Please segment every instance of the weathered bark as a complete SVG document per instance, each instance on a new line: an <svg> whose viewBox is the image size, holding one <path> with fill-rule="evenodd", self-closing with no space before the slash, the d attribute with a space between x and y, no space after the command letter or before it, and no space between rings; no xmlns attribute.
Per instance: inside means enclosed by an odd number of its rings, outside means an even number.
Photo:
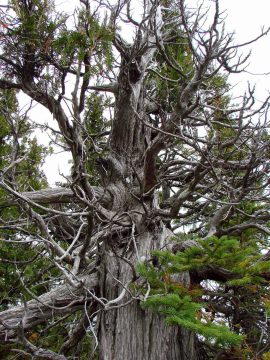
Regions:
<svg viewBox="0 0 270 360"><path fill-rule="evenodd" d="M5 343L17 338L18 329L21 328L25 331L32 329L37 325L45 323L54 316L58 316L75 313L77 311L84 308L86 301L90 302L93 300L85 290L86 289L92 289L96 287L98 283L98 279L97 274L94 274L82 276L77 279L82 283L77 285L79 286L76 288L67 284L58 287L36 299L31 300L24 305L18 306L5 311L1 312L0 317L0 343Z"/></svg>
<svg viewBox="0 0 270 360"><path fill-rule="evenodd" d="M100 360L113 360L120 359L135 360L139 359L146 360L193 360L197 359L194 344L194 335L189 331L173 326L168 326L160 316L141 309L139 303L133 303L118 310L112 310L110 315L106 315L102 318L101 339L101 349Z"/></svg>
<svg viewBox="0 0 270 360"><path fill-rule="evenodd" d="M133 299L133 302L127 303L131 300L132 288L130 288L130 294L127 292L121 302L117 304L116 308L103 312L100 318L99 334L100 348L100 360L113 360L120 359L135 360L139 359L146 360L193 360L198 359L196 355L194 334L187 330L174 326L170 326L166 324L163 317L154 313L149 310L143 310L138 299ZM103 269L104 276L101 280L100 286L103 297L111 300L119 297L123 290L123 285L128 288L128 284L132 282L134 272L130 263L135 267L140 259L147 259L151 258L150 252L155 249L170 246L169 242L172 234L162 223L148 229L142 218L137 225L139 232L134 239L129 239L129 251L122 256L128 259L129 263L121 257L125 250L117 248L117 241L122 239L111 239L111 242L104 244L103 251L104 256ZM183 281L189 282L188 274Z"/></svg>
<svg viewBox="0 0 270 360"><path fill-rule="evenodd" d="M141 258L149 259L152 250L162 248L168 244L172 233L166 229L160 220L156 219L150 224L146 216L138 216L133 219L134 232L125 239L120 236L105 240L101 247L101 263L100 296L108 300L110 305L109 309L104 309L100 314L98 335L101 360L116 360L120 359L133 360L174 360L197 359L195 350L194 335L190 331L167 325L162 317L149 311L141 308L139 299L132 299L132 289L128 287L134 280L134 269ZM106 182L119 188L119 192L114 194L114 203L111 209L117 212L132 211L133 215L138 210L145 212L142 206L138 209L138 202L131 201L128 188L123 181L128 176L131 183L130 173L134 177L133 165L136 164L137 176L141 176L141 183L145 182L146 177L155 178L155 157L164 145L161 138L155 142L155 150L151 151L152 156L145 156L148 146L143 135L144 126L138 115L144 107L144 100L141 96L143 84L142 80L147 65L154 55L155 49L154 47L139 57L131 56L132 51L125 49L118 81L118 88L116 94L115 116L113 123L110 143L112 151L109 157L120 163L119 172L114 165L114 170L108 177L108 168ZM120 298L126 288L127 292L120 302L114 303L114 299ZM147 189L140 189L146 192L152 188L147 181ZM138 71L134 75L134 65ZM149 172L151 164L154 168ZM148 206L152 207L150 199ZM185 281L189 281L188 277Z"/></svg>
<svg viewBox="0 0 270 360"><path fill-rule="evenodd" d="M47 188L42 190L25 192L19 194L23 197L27 199L32 202L35 202L39 204L48 204L63 203L67 203L78 202L79 200L71 189L67 188ZM92 187L93 193L96 199L102 204L108 205L112 199L110 193L108 189L104 190L104 188L100 187ZM4 201L0 203L0 208L15 205L17 204L16 199L9 198Z"/></svg>

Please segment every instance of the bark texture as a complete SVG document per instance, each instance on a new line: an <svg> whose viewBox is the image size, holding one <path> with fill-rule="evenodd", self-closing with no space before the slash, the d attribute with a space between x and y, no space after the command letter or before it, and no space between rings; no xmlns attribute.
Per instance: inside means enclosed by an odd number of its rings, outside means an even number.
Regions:
<svg viewBox="0 0 270 360"><path fill-rule="evenodd" d="M195 351L194 334L189 331L173 326L167 325L162 317L148 310L143 310L140 303L142 299L134 299L132 302L132 290L130 294L127 292L119 304L124 306L108 311L104 311L100 319L100 327L99 331L101 355L101 360L113 360L120 359L137 360L135 359L150 360L193 360L197 359ZM115 252L107 244L104 248L104 272L105 276L101 285L103 292L103 296L109 299L117 299L123 291L121 284L126 284L128 290L128 284L132 282L133 276L131 265L121 258L121 254L115 257ZM161 224L150 231L143 225L141 225L139 234L130 245L131 249L124 255L134 267L138 261L143 258L148 259L151 257L150 252L155 249L170 247L170 239L173 234ZM182 281L189 281L187 278ZM119 248L115 251L119 252Z"/></svg>
<svg viewBox="0 0 270 360"><path fill-rule="evenodd" d="M84 308L86 298L89 303L93 300L87 293L86 289L94 289L98 284L98 279L97 274L81 276L78 280L77 287L66 284L58 287L50 292L28 302L27 304L15 307L0 314L0 343L4 343L8 341L16 339L20 330L27 331L40 324L46 323L54 316L61 316L74 313Z"/></svg>

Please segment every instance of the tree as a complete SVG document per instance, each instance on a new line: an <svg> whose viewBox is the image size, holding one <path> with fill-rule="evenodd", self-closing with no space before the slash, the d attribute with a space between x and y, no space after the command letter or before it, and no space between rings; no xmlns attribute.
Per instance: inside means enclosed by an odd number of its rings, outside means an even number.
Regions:
<svg viewBox="0 0 270 360"><path fill-rule="evenodd" d="M269 331L269 226L268 173L269 169L268 100L256 107L253 88L236 101L231 98L227 75L244 70L248 56L238 56L238 49L248 44L235 45L232 34L226 34L218 0L209 3L211 17L207 17L207 7L189 8L184 1L145 1L136 14L132 1L120 1L115 4L82 0L72 19L58 13L53 2L48 0L11 0L8 5L1 5L1 23L0 86L2 97L12 103L8 107L1 105L1 123L6 124L0 132L1 170L1 257L8 266L7 272L1 269L1 281L9 274L10 284L3 285L0 319L0 341L8 357L11 351L17 351L24 359L28 356L50 359L98 358L103 359L162 359L260 358L267 355L270 346ZM57 126L42 125L56 144L72 155L71 175L57 188L48 188L45 180L38 180L37 173L45 153L33 139L29 147L19 138L27 133L28 116L14 116L20 113L15 99L17 92L23 92L33 101L49 110ZM133 40L127 41L121 28L126 24L134 30ZM9 120L16 118L24 131L19 133ZM264 30L250 43L267 34Z"/></svg>

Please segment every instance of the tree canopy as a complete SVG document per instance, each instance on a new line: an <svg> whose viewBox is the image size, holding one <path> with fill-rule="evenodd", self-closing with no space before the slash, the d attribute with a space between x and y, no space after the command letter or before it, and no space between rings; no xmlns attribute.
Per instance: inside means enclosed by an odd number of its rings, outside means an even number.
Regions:
<svg viewBox="0 0 270 360"><path fill-rule="evenodd" d="M270 311L269 282L270 278L269 221L269 157L270 145L268 112L269 98L259 105L255 100L255 89L248 86L245 93L233 98L228 76L245 70L249 56L242 53L244 47L268 34L268 28L245 44L236 44L232 33L225 31L225 14L220 11L218 0L203 2L195 7L183 0L105 1L79 0L72 16L61 12L53 0L11 0L0 7L0 313L0 349L3 359L31 359L143 359L147 360L256 359L270 359L269 315ZM42 168L47 155L59 148L71 161L70 174L54 187L50 187ZM46 108L53 118L49 122L31 118L31 108L38 104L40 113ZM37 128L50 136L49 146L40 145ZM30 106L21 105L21 93L28 97Z"/></svg>

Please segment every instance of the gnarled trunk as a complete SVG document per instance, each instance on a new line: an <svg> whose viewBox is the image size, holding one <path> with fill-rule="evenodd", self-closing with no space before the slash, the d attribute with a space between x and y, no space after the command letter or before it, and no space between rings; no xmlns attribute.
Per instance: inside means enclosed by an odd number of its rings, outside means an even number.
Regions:
<svg viewBox="0 0 270 360"><path fill-rule="evenodd" d="M150 49L144 53L142 57L135 57L132 51L126 47L118 79L118 88L115 95L116 99L115 113L110 142L111 152L108 158L109 162L106 174L102 175L104 183L110 188L114 188L112 210L116 213L128 213L128 223L132 222L132 229L124 232L124 228L110 238L106 237L101 245L100 296L108 301L108 308L100 312L98 336L101 360L116 360L120 359L133 360L173 360L196 359L194 340L194 335L190 332L174 326L167 325L163 317L148 310L143 310L140 303L143 299L133 297L132 286L136 276L136 264L143 259L150 262L152 250L159 249L169 246L170 238L174 235L156 218L151 220L150 212L154 210L152 204L155 188L157 184L156 171L156 156L164 146L163 138L157 136L153 142L146 138L149 130L143 123L142 118L145 114L144 108L143 83L146 67L155 52L154 48ZM132 192L132 186L140 189L137 199ZM136 72L138 77L134 76L134 63L140 71ZM141 200L142 192L146 194ZM136 174L133 170L136 165ZM108 171L111 166L113 171Z"/></svg>
<svg viewBox="0 0 270 360"><path fill-rule="evenodd" d="M100 331L100 360L116 360L120 359L135 360L139 359L146 360L193 360L197 359L195 351L194 340L194 336L190 331L166 324L161 316L141 309L139 302L133 303L125 307L115 310L103 314Z"/></svg>
<svg viewBox="0 0 270 360"><path fill-rule="evenodd" d="M175 326L167 325L163 317L149 310L143 310L140 304L140 299L132 299L132 285L119 304L113 309L102 312L100 318L99 333L100 355L100 360L116 360L120 359L133 360L175 360L196 360L196 356L194 334L187 330ZM123 285L127 288L128 284L132 282L134 273L131 264L135 266L140 259L150 258L150 251L160 248L168 246L172 233L162 224L149 231L145 225L140 226L140 234L134 238L130 238L126 246L130 249L126 252L126 247L116 249L116 239L111 239L111 243L104 245L104 257L103 270L105 275L100 286L103 291L102 295L109 300L115 299L119 297L123 291Z"/></svg>

